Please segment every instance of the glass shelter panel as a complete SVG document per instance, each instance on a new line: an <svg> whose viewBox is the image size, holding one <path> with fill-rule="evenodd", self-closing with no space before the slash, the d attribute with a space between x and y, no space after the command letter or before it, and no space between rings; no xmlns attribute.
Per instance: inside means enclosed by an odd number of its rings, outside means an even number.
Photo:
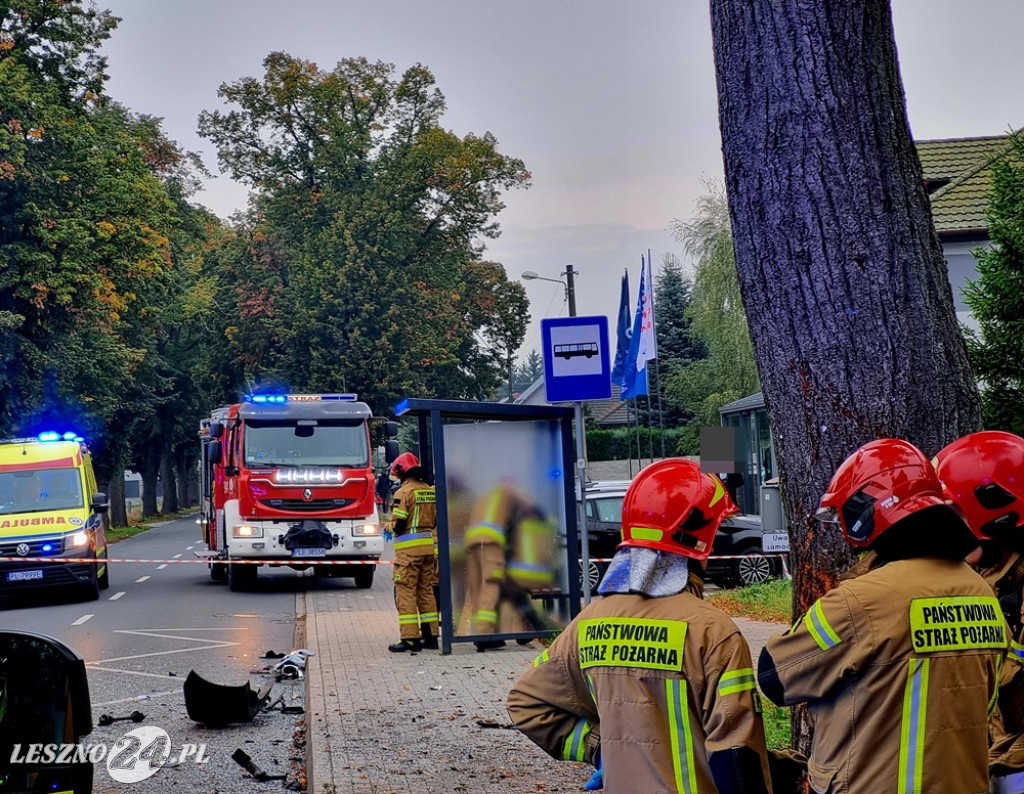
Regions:
<svg viewBox="0 0 1024 794"><path fill-rule="evenodd" d="M555 630L564 625L569 591L565 491L566 464L558 422L544 420L507 422L495 421L444 425L445 474L454 636L461 637Z"/></svg>

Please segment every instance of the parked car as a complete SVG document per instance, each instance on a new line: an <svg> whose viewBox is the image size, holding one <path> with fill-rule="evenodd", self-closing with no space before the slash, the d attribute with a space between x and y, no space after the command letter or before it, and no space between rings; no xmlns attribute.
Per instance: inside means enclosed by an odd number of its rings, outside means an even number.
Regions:
<svg viewBox="0 0 1024 794"><path fill-rule="evenodd" d="M761 583L784 573L782 554L789 552L788 539L783 533L763 533L760 515L737 515L723 520L715 539L712 555L706 566L706 580L721 587L729 587ZM585 491L585 498L588 539L589 572L592 592L596 590L621 539L621 514L623 498L629 485L628 481L589 483ZM583 564L580 559L580 580L582 588Z"/></svg>

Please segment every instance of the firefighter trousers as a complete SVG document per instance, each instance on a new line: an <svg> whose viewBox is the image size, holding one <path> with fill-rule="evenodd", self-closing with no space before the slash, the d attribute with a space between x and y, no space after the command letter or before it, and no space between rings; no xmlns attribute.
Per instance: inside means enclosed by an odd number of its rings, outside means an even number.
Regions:
<svg viewBox="0 0 1024 794"><path fill-rule="evenodd" d="M393 577L395 588L395 601L399 615L400 639L420 639L422 630L421 626L434 636L438 636L437 623L438 616L433 588L435 558L431 550L428 554L413 555L396 554Z"/></svg>
<svg viewBox="0 0 1024 794"><path fill-rule="evenodd" d="M498 543L479 543L466 549L466 595L460 623L460 634L492 634L497 632L498 626L501 591L505 570L505 551Z"/></svg>

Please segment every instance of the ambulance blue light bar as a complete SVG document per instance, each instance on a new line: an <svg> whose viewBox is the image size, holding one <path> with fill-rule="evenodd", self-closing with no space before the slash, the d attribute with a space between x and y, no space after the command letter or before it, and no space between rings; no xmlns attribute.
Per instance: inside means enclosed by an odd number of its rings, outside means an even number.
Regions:
<svg viewBox="0 0 1024 794"><path fill-rule="evenodd" d="M66 441L85 441L82 437L73 432L68 431L62 434L55 431L45 431L37 435L37 439L42 442L51 442L63 440Z"/></svg>
<svg viewBox="0 0 1024 794"><path fill-rule="evenodd" d="M243 401L255 404L282 404L288 402L340 401L357 401L357 395L353 393L340 393L338 394L272 394L246 395Z"/></svg>

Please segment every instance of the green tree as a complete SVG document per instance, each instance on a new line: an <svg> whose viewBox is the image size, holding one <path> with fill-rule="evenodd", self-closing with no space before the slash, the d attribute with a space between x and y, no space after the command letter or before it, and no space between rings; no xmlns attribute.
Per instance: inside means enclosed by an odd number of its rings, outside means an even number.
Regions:
<svg viewBox="0 0 1024 794"><path fill-rule="evenodd" d="M234 271L238 324L231 334L247 378L274 378L302 388L356 390L376 406L389 406L405 395L475 398L490 396L507 377L507 345L517 334L511 316L521 297L503 274L489 273L481 284L483 240L497 235L502 190L528 185L529 176L521 161L499 154L493 135L458 137L439 126L446 104L429 70L417 64L396 80L391 64L348 58L329 71L283 53L272 53L265 61L264 79L247 78L221 87L220 94L235 110L202 113L199 130L217 145L222 167L257 190L245 231L250 240L248 262L237 261Z"/></svg>
<svg viewBox="0 0 1024 794"><path fill-rule="evenodd" d="M1011 154L995 161L991 166L992 186L988 210L989 233L993 246L975 252L978 278L967 285L965 299L978 326L976 331L968 330L968 350L975 374L981 381L985 426L1024 435L1024 358L1021 354L1024 337L1024 136L1018 133L1011 135Z"/></svg>
<svg viewBox="0 0 1024 794"><path fill-rule="evenodd" d="M759 385L747 321L740 296L727 202L723 186L706 178L704 182L706 192L699 197L694 215L687 221L673 220L672 227L676 238L694 262L695 272L693 291L686 313L692 336L704 345L707 355L672 368L666 378L665 394L672 403L682 407L695 416L685 437L687 450L697 449L700 426L717 426L720 422L718 408L725 404L758 391Z"/></svg>
<svg viewBox="0 0 1024 794"><path fill-rule="evenodd" d="M513 389L514 394L520 394L544 376L544 367L543 358L537 349L531 349L524 359L514 368Z"/></svg>
<svg viewBox="0 0 1024 794"><path fill-rule="evenodd" d="M694 333L692 316L690 310L693 300L693 286L685 276L679 259L673 254L665 254L661 270L655 275L655 295L657 346L659 366L667 373L707 357L706 343Z"/></svg>

